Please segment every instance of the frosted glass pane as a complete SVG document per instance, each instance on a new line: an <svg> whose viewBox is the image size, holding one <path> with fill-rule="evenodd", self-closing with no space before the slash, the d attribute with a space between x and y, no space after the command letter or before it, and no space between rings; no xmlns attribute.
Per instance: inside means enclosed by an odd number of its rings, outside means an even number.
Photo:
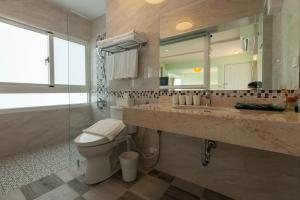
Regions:
<svg viewBox="0 0 300 200"><path fill-rule="evenodd" d="M68 85L68 45L68 41L61 39L58 38L54 38L54 57L55 75L55 84L59 84Z"/></svg>
<svg viewBox="0 0 300 200"><path fill-rule="evenodd" d="M69 84L72 85L86 85L86 70L85 72L86 59L85 57L86 53L85 46L73 42L69 42Z"/></svg>
<svg viewBox="0 0 300 200"><path fill-rule="evenodd" d="M0 82L21 83L27 83L48 84L48 67L45 63L45 60L48 56L48 36L46 35L24 29L20 28L0 22L0 46L1 44L0 53Z"/></svg>
<svg viewBox="0 0 300 200"><path fill-rule="evenodd" d="M65 93L40 93L38 94L34 93L30 93L26 94L23 93L19 94L0 94L0 109L24 108L31 107L55 106L56 105L64 105L73 104L80 104L87 103L88 101L88 97L87 93L69 93L71 94Z"/></svg>
<svg viewBox="0 0 300 200"><path fill-rule="evenodd" d="M86 85L86 70L85 72L86 57L85 46L80 44L57 38L54 38L54 55L55 77L55 83L58 84L82 85Z"/></svg>

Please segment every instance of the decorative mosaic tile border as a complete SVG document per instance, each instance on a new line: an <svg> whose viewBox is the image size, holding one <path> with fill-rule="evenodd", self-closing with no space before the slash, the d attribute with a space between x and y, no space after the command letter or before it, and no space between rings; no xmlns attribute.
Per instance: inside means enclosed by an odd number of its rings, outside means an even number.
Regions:
<svg viewBox="0 0 300 200"><path fill-rule="evenodd" d="M111 91L108 93L112 96L122 98L128 97L136 99L159 99L160 93L159 91Z"/></svg>
<svg viewBox="0 0 300 200"><path fill-rule="evenodd" d="M208 91L212 94L211 95L219 97L228 98L258 98L279 99L287 97L285 96L290 96L299 95L300 91L296 90L230 90L226 91L224 90L220 90L218 91ZM187 91L111 91L107 93L112 96L122 98L128 97L136 99L157 99L161 96L170 96L184 94L199 95L203 96L205 93L205 91L194 91L191 90Z"/></svg>

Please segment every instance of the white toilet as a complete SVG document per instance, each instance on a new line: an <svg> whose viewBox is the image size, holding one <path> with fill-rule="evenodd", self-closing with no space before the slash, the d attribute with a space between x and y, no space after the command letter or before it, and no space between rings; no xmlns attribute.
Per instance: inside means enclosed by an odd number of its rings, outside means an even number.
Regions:
<svg viewBox="0 0 300 200"><path fill-rule="evenodd" d="M85 133L83 133L77 137L74 141L80 154L87 159L87 167L85 175L85 182L88 184L95 184L104 181L110 177L120 169L119 156L122 152L128 151L127 146L127 138L128 134L132 134L136 132L136 127L131 126L124 126L123 124L122 120L123 116L122 106L124 106L124 100L117 100L117 106L110 106L111 117L112 118L100 121L104 127L106 127L104 131L110 131L107 127L108 121L112 132L117 129L115 128L123 125L124 127L120 132L118 136L112 141L102 136ZM126 101L125 105L129 103Z"/></svg>

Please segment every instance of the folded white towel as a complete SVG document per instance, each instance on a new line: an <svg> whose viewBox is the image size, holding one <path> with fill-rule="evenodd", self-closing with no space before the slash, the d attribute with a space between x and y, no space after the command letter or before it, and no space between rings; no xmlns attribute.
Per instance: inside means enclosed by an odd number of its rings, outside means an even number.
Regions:
<svg viewBox="0 0 300 200"><path fill-rule="evenodd" d="M90 127L82 131L85 133L87 133L95 135L99 135L107 138L111 141L115 139L121 132L125 127L124 123L120 120L112 119L104 119L106 120L101 120L96 123Z"/></svg>

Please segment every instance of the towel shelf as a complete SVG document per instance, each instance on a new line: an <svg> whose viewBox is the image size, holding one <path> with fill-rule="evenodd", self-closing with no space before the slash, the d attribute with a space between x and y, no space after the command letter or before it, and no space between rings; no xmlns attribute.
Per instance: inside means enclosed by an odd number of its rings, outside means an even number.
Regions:
<svg viewBox="0 0 300 200"><path fill-rule="evenodd" d="M99 50L110 53L116 53L125 51L137 48L141 48L141 47L146 45L147 44L147 40L144 33L137 32L135 31L131 31L131 32L118 36L97 42L97 48L99 48Z"/></svg>
<svg viewBox="0 0 300 200"><path fill-rule="evenodd" d="M100 48L101 51L104 51L110 53L116 53L126 51L137 48L141 48L141 47L146 45L148 43L144 42L146 43L136 43L136 41L128 41L124 42L121 42L123 43L108 46L104 48Z"/></svg>

